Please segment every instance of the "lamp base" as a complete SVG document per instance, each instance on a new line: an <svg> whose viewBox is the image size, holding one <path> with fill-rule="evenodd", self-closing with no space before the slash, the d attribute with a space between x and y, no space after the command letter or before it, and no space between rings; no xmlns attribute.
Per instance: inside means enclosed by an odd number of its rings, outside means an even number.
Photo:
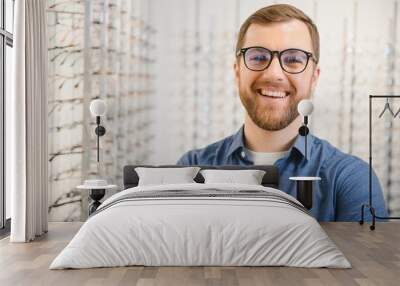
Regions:
<svg viewBox="0 0 400 286"><path fill-rule="evenodd" d="M297 200L301 202L304 206L306 208L309 210L312 208L313 204L313 188L312 181L297 181Z"/></svg>

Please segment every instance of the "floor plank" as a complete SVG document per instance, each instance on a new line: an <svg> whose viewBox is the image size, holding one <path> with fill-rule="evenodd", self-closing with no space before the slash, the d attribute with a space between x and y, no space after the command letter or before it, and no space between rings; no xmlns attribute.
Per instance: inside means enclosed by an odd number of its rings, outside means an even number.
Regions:
<svg viewBox="0 0 400 286"><path fill-rule="evenodd" d="M178 286L182 285L209 286L223 285L232 286L297 285L313 286L318 285L344 285L381 286L399 285L398 273L400 273L400 223L396 222L378 223L376 231L370 231L367 225L360 226L356 223L325 223L321 224L330 237L343 252L352 264L353 269L316 269L281 267L145 267L141 266L76 270L62 270L50 271L48 267L57 254L62 250L80 228L83 223L49 223L49 233L31 243L10 243L8 238L0 240L0 285L4 286L29 285L64 285L68 286L77 285L125 285L148 286Z"/></svg>

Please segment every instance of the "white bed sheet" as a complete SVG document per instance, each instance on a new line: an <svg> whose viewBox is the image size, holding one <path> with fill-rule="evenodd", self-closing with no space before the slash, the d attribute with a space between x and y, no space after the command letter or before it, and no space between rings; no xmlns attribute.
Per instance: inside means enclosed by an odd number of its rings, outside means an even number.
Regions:
<svg viewBox="0 0 400 286"><path fill-rule="evenodd" d="M90 218L81 228L72 240L50 265L51 269L105 267L136 265L155 266L276 266L311 267L349 268L352 266L313 217L290 205L256 198L159 198L125 201L112 205ZM262 190L279 195L298 203L294 198L278 190L261 186L232 184L194 184L183 184L136 187L122 191L109 198L101 205L100 209L106 206L122 196L132 193L159 190L202 190L209 188L231 191L236 190Z"/></svg>

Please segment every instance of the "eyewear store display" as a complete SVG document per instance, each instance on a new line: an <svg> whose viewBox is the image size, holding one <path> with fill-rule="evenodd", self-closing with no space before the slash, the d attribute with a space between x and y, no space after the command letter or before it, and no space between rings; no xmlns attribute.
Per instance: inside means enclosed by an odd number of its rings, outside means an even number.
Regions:
<svg viewBox="0 0 400 286"><path fill-rule="evenodd" d="M152 139L151 126L152 122L151 117L154 74L153 69L154 60L150 57L155 48L154 39L156 31L143 16L147 1L95 1L49 1L48 10L49 54L50 67L49 72L50 94L49 98L50 166L50 220L79 220L87 218L87 199L76 187L85 178L101 176L120 185L122 181L122 167L128 163L133 164L145 161L151 151L149 143ZM108 110L104 123L108 130L104 137L100 146L100 163L97 162L96 137L85 126L95 127L95 122L89 112L89 103L98 97L107 101Z"/></svg>

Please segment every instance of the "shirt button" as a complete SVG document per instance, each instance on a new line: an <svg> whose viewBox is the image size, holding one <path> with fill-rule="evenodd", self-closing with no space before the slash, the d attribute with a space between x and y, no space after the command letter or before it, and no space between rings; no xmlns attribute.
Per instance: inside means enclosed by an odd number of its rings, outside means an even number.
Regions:
<svg viewBox="0 0 400 286"><path fill-rule="evenodd" d="M245 152L243 151L241 151L241 157L244 158L245 158Z"/></svg>

